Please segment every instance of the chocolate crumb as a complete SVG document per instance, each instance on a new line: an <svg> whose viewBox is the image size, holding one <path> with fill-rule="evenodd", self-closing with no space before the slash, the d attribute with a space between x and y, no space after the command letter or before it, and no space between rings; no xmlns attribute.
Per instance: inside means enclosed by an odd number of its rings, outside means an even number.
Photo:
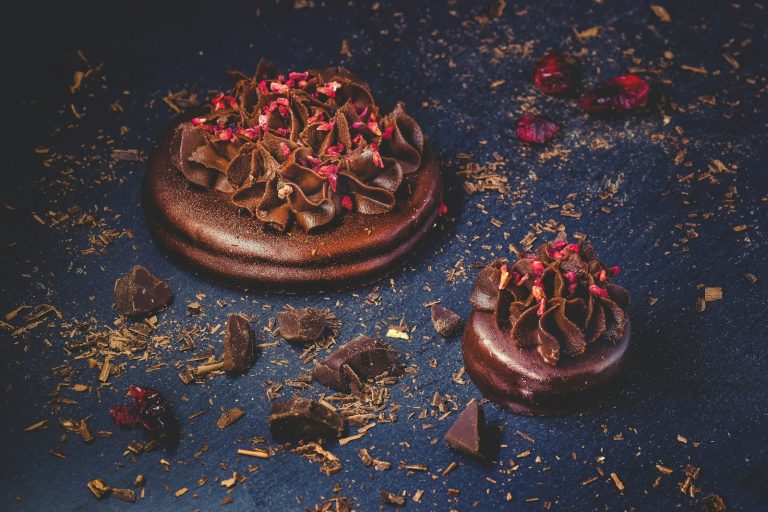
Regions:
<svg viewBox="0 0 768 512"><path fill-rule="evenodd" d="M287 401L273 403L268 418L270 430L274 438L285 440L296 440L304 438L333 437L340 438L344 433L344 420L341 414L320 402L297 397Z"/></svg>
<svg viewBox="0 0 768 512"><path fill-rule="evenodd" d="M224 351L223 356L224 370L230 374L239 374L245 372L252 366L255 354L255 335L247 318L240 314L230 314L227 318L226 328L224 338Z"/></svg>
<svg viewBox="0 0 768 512"><path fill-rule="evenodd" d="M127 274L116 280L114 290L115 305L120 312L128 316L134 316L146 314L166 306L171 300L172 292L168 283L158 278L143 266L137 264Z"/></svg>
<svg viewBox="0 0 768 512"><path fill-rule="evenodd" d="M463 322L460 316L453 311L437 304L433 304L431 310L431 317L432 323L436 331L443 337L449 337L459 333L463 325Z"/></svg>

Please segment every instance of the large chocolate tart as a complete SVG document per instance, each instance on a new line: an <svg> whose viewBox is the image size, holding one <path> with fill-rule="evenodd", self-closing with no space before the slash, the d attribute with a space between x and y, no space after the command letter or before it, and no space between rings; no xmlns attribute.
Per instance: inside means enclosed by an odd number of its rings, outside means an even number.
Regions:
<svg viewBox="0 0 768 512"><path fill-rule="evenodd" d="M462 345L465 369L485 397L516 413L526 415L557 415L572 412L595 400L619 374L630 342L631 332L629 319L625 312L629 299L627 291L610 281L618 274L618 267L606 267L596 258L591 245L567 244L563 238L541 246L536 253L522 257L513 266L497 261L484 268L478 276L471 298L473 308L464 333Z"/></svg>
<svg viewBox="0 0 768 512"><path fill-rule="evenodd" d="M341 68L292 74L290 81L262 63L253 78L241 78L231 96L219 95L204 117L182 116L160 136L150 156L143 189L144 210L153 236L174 258L204 278L242 288L260 288L292 292L346 288L374 282L409 256L437 219L442 199L442 180L437 162L418 126L399 104L389 115L379 115L366 85Z"/></svg>

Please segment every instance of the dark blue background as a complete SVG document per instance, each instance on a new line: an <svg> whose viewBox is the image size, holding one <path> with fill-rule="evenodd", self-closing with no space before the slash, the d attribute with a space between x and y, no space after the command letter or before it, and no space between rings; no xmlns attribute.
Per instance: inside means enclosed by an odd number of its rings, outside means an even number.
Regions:
<svg viewBox="0 0 768 512"><path fill-rule="evenodd" d="M0 510L127 510L135 507L111 497L97 504L84 484L93 477L127 488L139 472L147 477L145 507L214 510L226 494L217 481L238 470L249 478L233 492L230 510L300 510L332 495L335 483L364 511L380 507L379 491L426 491L420 505L409 500L406 509L437 510L541 509L550 500L553 510L696 510L704 494L720 493L734 510L768 510L768 467L766 395L766 213L768 198L766 134L767 8L754 2L664 1L673 22L661 23L646 2L510 2L500 20L476 20L491 11L488 2L403 2L293 10L291 6L187 3L23 7L7 16L4 34L2 236L0 313L24 304L52 303L64 315L22 337L1 336ZM201 94L227 85L227 69L252 70L261 56L288 70L343 63L368 81L381 102L405 101L439 153L449 188L449 219L404 268L380 283L381 306L365 304L372 287L303 298L221 289L180 270L159 253L147 231L138 199L143 163L110 163L111 148L150 149L155 136L173 117L162 96L186 87ZM172 364L192 355L167 348L156 351L169 367L146 374L147 362L133 362L103 390L101 402L91 393L61 392L78 402L53 415L46 401L60 380L49 371L66 359L79 372L72 381L96 386L98 371L64 353L61 322L76 319L109 326L113 321L112 288L115 278L138 262L172 282L177 297L172 307L160 314L160 333L171 333L195 323L216 325L230 312L259 313L258 330L284 304L332 307L343 322L342 342L360 332L373 335L399 316L418 328L410 341L391 340L419 369L392 389L394 401L402 405L399 423L378 425L362 439L345 446L328 445L344 464L343 472L326 478L317 465L289 452L261 462L259 472L246 473L247 460L234 455L253 436L267 436L265 380L279 382L306 372L295 346L268 347L250 373L238 379L216 377L203 386L183 386ZM455 396L460 405L479 394L471 383L459 385L451 377L461 368L460 339L443 340L434 334L424 303L436 298L466 317L475 264L508 255L508 243L517 243L534 224L551 218L591 236L604 261L623 267L619 282L632 292L633 347L625 381L599 406L565 418L524 418L486 405L486 416L505 431L498 464L482 465L451 453L440 441L451 422L416 419L436 391ZM589 119L569 100L541 97L530 81L535 58L551 46L578 55L585 85L636 68L648 69L654 96L647 111L615 118ZM130 463L121 454L140 431L117 431L107 413L132 382L158 387L168 396L184 426L184 438L176 453L151 452ZM81 255L98 228L40 225L31 215L66 210L75 204L105 220L105 228L131 229L136 237L116 240L105 255ZM498 171L509 178L510 194L462 195L457 176L460 151L482 165L498 153L507 163ZM563 135L544 150L521 147L514 135L514 120L527 110L543 113L563 125ZM89 416L92 430L116 430L113 438L86 445L74 434L61 444L57 419ZM70 94L71 73L84 67L74 50L81 49L105 76ZM700 493L692 500L678 491L686 464L701 467ZM219 409L239 405L248 416L223 432L214 427ZM699 314L694 308L702 285L723 287L724 297ZM356 456L361 446L394 466L386 473L363 467ZM198 292L206 293L204 317L188 318L185 308ZM47 169L33 149L39 145L64 156ZM546 205L571 202L582 218L564 217ZM499 472L526 448L533 451L510 476ZM397 468L399 462L428 464L430 472L411 475ZM732 171L699 180L714 158ZM460 258L467 272L448 284L446 274ZM597 37L578 42L574 30L602 27ZM657 463L674 469L654 490ZM49 429L26 434L21 429L45 417ZM579 485L600 466L607 474L589 486ZM607 476L615 471L627 487L621 495ZM598 196L618 179L618 193L604 201ZM450 476L433 478L453 460L460 465ZM737 72L722 58L723 51L733 54L741 65ZM348 39L353 58L339 55L342 39ZM683 147L689 167L672 161ZM681 69L682 64L706 68L706 75ZM66 461L48 455L54 447L68 454ZM209 413L188 422L187 415L210 407ZM107 107L118 99L125 111L111 113ZM536 439L533 445L513 433L518 429ZM75 120L68 104L74 103L85 116ZM177 500L172 493L183 486L191 491ZM681 241L691 227L700 237ZM192 458L206 443L210 448L201 458ZM558 147L560 155L546 159L546 151ZM754 273L760 280L752 285L743 274ZM162 471L161 456L172 464L169 472ZM459 498L446 494L450 487L461 489ZM220 352L219 334L208 340ZM303 394L316 397L319 386Z"/></svg>

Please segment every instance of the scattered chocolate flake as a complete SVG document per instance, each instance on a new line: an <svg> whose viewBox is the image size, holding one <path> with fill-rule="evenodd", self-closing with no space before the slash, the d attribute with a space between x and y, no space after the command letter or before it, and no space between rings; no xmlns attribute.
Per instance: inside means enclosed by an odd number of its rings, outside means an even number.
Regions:
<svg viewBox="0 0 768 512"><path fill-rule="evenodd" d="M703 499L702 504L704 508L705 512L726 512L727 508L723 498L716 494L710 494Z"/></svg>
<svg viewBox="0 0 768 512"><path fill-rule="evenodd" d="M465 409L459 416L446 434L444 439L450 448L466 455L478 458L483 458L484 433L486 428L484 414L482 407L475 399L469 403Z"/></svg>
<svg viewBox="0 0 768 512"><path fill-rule="evenodd" d="M331 311L326 309L324 310L310 307L297 309L288 309L278 313L279 331L282 337L289 341L311 342L319 340L325 333L327 328L334 326L338 321Z"/></svg>
<svg viewBox="0 0 768 512"><path fill-rule="evenodd" d="M704 287L704 301L709 302L720 300L722 300L723 296L722 287Z"/></svg>
<svg viewBox="0 0 768 512"><path fill-rule="evenodd" d="M617 473L613 472L609 474L616 487L621 493L625 490L625 486L618 476Z"/></svg>
<svg viewBox="0 0 768 512"><path fill-rule="evenodd" d="M361 448L358 452L358 456L365 467L370 467L373 463L373 459L366 448Z"/></svg>
<svg viewBox="0 0 768 512"><path fill-rule="evenodd" d="M340 460L333 453L323 448L318 442L309 442L299 446L292 450L293 452L303 456L313 462L321 462L321 471L329 476L337 473L343 469Z"/></svg>
<svg viewBox="0 0 768 512"><path fill-rule="evenodd" d="M255 354L255 334L250 325L249 319L240 314L228 314L224 339L223 366L224 370L230 374L240 374L245 372L252 366Z"/></svg>
<svg viewBox="0 0 768 512"><path fill-rule="evenodd" d="M453 311L438 304L433 304L431 308L431 321L436 331L443 337L450 337L460 332L463 326L463 322L460 316Z"/></svg>
<svg viewBox="0 0 768 512"><path fill-rule="evenodd" d="M128 316L134 316L146 314L166 306L171 300L172 292L168 283L158 278L143 266L137 264L127 274L116 280L114 290L115 305L120 312Z"/></svg>
<svg viewBox="0 0 768 512"><path fill-rule="evenodd" d="M270 430L274 438L285 440L296 440L304 438L342 437L344 430L344 420L341 414L321 402L297 397L287 401L273 402L268 418Z"/></svg>
<svg viewBox="0 0 768 512"><path fill-rule="evenodd" d="M113 149L111 153L111 157L114 161L137 162L142 161L144 157L141 151L137 149Z"/></svg>
<svg viewBox="0 0 768 512"><path fill-rule="evenodd" d="M98 479L94 479L87 482L87 487L97 499L101 499L109 493L110 489L104 482Z"/></svg>
<svg viewBox="0 0 768 512"><path fill-rule="evenodd" d="M238 449L236 453L242 455L263 459L268 459L270 456L269 452L265 450L259 449L245 450L247 449Z"/></svg>
<svg viewBox="0 0 768 512"><path fill-rule="evenodd" d="M654 14L658 17L661 22L667 23L671 23L671 18L667 11L663 6L657 5L651 5L651 8Z"/></svg>
<svg viewBox="0 0 768 512"><path fill-rule="evenodd" d="M235 407L223 412L217 422L217 427L220 429L224 429L228 427L240 419L246 414L241 408Z"/></svg>
<svg viewBox="0 0 768 512"><path fill-rule="evenodd" d="M120 500L132 503L136 502L136 496L135 492L131 489L123 488L111 488L111 494Z"/></svg>
<svg viewBox="0 0 768 512"><path fill-rule="evenodd" d="M48 421L49 420L45 419L31 425L25 428L24 427L24 432L31 432L46 429Z"/></svg>
<svg viewBox="0 0 768 512"><path fill-rule="evenodd" d="M362 387L361 382L378 377L384 374L396 376L401 374L402 370L397 361L397 353L390 345L376 341L364 335L359 335L351 341L333 351L329 356L315 367L312 373L313 380L339 391L349 392L351 388L356 388L359 393Z"/></svg>
<svg viewBox="0 0 768 512"><path fill-rule="evenodd" d="M398 340L407 340L412 339L408 333L408 329L402 326L398 325L390 325L387 329L387 334L384 335L388 338L392 338Z"/></svg>
<svg viewBox="0 0 768 512"><path fill-rule="evenodd" d="M745 277L751 284L756 284L758 281L758 279L756 275L751 273L747 273L746 272Z"/></svg>
<svg viewBox="0 0 768 512"><path fill-rule="evenodd" d="M381 499L386 503L390 505L400 506L404 506L406 501L405 502L405 497L397 494L382 490L380 494Z"/></svg>

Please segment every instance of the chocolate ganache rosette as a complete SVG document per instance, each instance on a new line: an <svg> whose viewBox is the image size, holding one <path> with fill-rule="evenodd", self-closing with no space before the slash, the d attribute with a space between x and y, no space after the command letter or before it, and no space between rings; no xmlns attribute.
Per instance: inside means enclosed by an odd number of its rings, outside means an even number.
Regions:
<svg viewBox="0 0 768 512"><path fill-rule="evenodd" d="M513 264L495 261L480 271L470 298L473 310L464 338L464 355L468 371L481 389L492 399L518 412L544 414L558 410L557 402L561 395L573 398L577 394L593 387L615 373L629 337L629 320L625 311L629 302L629 292L612 282L620 270L618 266L606 266L597 257L593 247L583 240L570 244L562 233L555 241L542 244L534 253L522 256ZM488 364L493 368L484 367L483 354L493 358Z"/></svg>
<svg viewBox="0 0 768 512"><path fill-rule="evenodd" d="M240 287L256 286L284 291L340 289L373 282L409 256L446 208L442 205L442 181L437 161L418 123L397 103L391 111L383 112L374 100L369 86L342 67L283 73L261 60L253 76L234 71L235 87L212 98L205 107L179 117L158 139L149 160L144 182L143 203L150 229L160 246L204 277Z"/></svg>
<svg viewBox="0 0 768 512"><path fill-rule="evenodd" d="M267 225L279 231L290 229L292 219L305 231L310 232L328 224L345 209L364 214L382 214L392 210L396 201L395 194L403 182L403 176L415 172L420 168L425 143L421 128L405 111L402 103L398 103L392 112L382 116L368 86L342 67L285 74L261 61L253 78L237 73L238 81L231 94L221 94L213 98L206 114L180 126L177 131L179 152L176 159L177 166L190 182L228 194L235 205L246 209Z"/></svg>

